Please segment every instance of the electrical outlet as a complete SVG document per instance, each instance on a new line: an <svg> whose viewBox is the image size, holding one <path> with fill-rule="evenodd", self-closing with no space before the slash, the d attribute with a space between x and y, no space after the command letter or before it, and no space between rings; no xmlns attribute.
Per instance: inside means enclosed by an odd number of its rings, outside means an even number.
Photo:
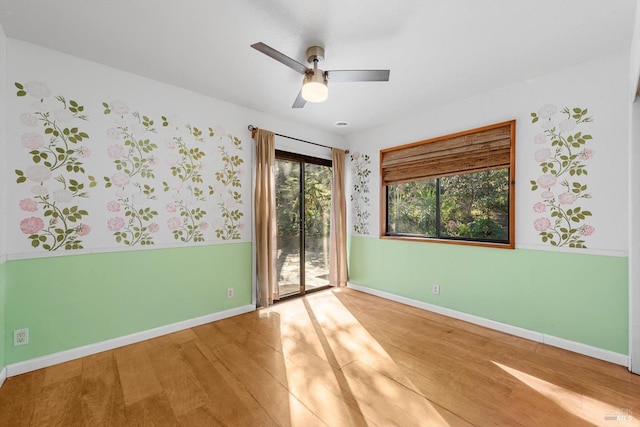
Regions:
<svg viewBox="0 0 640 427"><path fill-rule="evenodd" d="M13 343L14 347L16 346L20 346L28 344L29 340L29 329L27 328L23 328L25 329L20 329L14 330L13 338Z"/></svg>
<svg viewBox="0 0 640 427"><path fill-rule="evenodd" d="M227 299L235 298L234 297L234 288L227 288Z"/></svg>
<svg viewBox="0 0 640 427"><path fill-rule="evenodd" d="M436 284L432 286L432 293L435 295L440 295L440 286Z"/></svg>

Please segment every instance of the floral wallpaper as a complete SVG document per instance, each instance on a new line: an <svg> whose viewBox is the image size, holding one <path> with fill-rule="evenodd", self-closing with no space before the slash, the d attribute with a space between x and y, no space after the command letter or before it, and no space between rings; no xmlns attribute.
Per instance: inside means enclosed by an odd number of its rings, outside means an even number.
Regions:
<svg viewBox="0 0 640 427"><path fill-rule="evenodd" d="M211 185L206 186L203 175L204 165L202 160L206 155L203 148L205 143L202 131L196 127L186 124L174 126L176 135L166 141L166 146L170 152L167 162L172 178L168 181L163 181L163 190L171 195L171 201L164 206L166 211L170 216L166 222L166 226L170 230L175 240L183 242L200 242L205 241L204 233L210 225L202 219L207 215L206 206L206 194L213 195L214 191ZM169 126L167 119L163 116L163 126Z"/></svg>
<svg viewBox="0 0 640 427"><path fill-rule="evenodd" d="M532 191L539 193L541 200L533 205L533 211L539 215L533 222L534 229L538 232L542 242L556 247L587 248L585 240L595 232L595 228L587 222L592 215L591 211L585 209L583 205L592 196L583 180L588 174L588 162L596 154L589 146L594 140L588 132L588 124L594 121L586 109L565 107L560 111L555 105L545 105L536 112L531 113L531 122L540 126L541 132L534 137L534 143L541 147L533 154L540 171L538 178L530 181Z"/></svg>
<svg viewBox="0 0 640 427"><path fill-rule="evenodd" d="M369 210L370 202L369 196L370 190L369 186L371 173L371 163L369 155L355 152L349 156L354 172L354 182L350 199L353 203L353 232L359 234L369 234L369 222L370 214Z"/></svg>
<svg viewBox="0 0 640 427"><path fill-rule="evenodd" d="M230 153L224 144L219 144L218 149L223 162L223 169L215 173L216 179L222 186L222 190L219 192L220 198L218 205L222 214L223 223L220 227L216 229L216 236L224 240L236 239L240 238L240 230L244 229L244 224L239 221L245 214L238 208L242 203L241 194L238 190L242 187L240 177L244 175L244 171L240 166L245 162L239 155ZM242 151L242 142L236 137L228 136L230 149L236 152Z"/></svg>
<svg viewBox="0 0 640 427"><path fill-rule="evenodd" d="M89 215L88 210L83 208L84 200L89 197L88 189L96 185L95 179L85 171L83 160L90 156L89 135L81 129L88 118L84 111L84 107L74 100L59 96L52 96L51 91L44 83L32 81L25 84L15 83L17 97L25 97L24 112L20 114L20 120L25 129L21 137L21 144L28 154L29 159L15 170L17 185L25 184L29 186L18 206L24 213L19 225L21 232L28 236L33 248L40 248L47 251L83 249L83 238L91 232L91 228L86 222Z"/></svg>
<svg viewBox="0 0 640 427"><path fill-rule="evenodd" d="M104 114L113 116L114 122L113 127L107 129L105 133L113 143L106 147L106 154L113 164L113 173L109 176L104 176L105 188L112 188L113 198L107 203L106 208L112 215L107 222L107 227L117 243L129 246L154 244L153 236L159 229L159 225L153 220L158 214L148 202L156 200L155 189L152 185L154 176L153 167L157 165L157 160L152 152L159 147L152 141L156 133L153 120L136 112L130 113L129 108L124 102L116 100L109 103L103 102Z"/></svg>
<svg viewBox="0 0 640 427"><path fill-rule="evenodd" d="M18 116L22 133L20 143L23 149L15 170L20 218L16 225L34 250L48 251L75 250L93 246L142 246L163 243L185 243L242 239L245 228L243 185L245 154L242 141L224 130L220 125L197 127L176 116L143 114L123 100L107 100L90 105L83 105L77 100L53 94L45 82L14 83L22 110ZM105 236L110 236L111 243L103 242Z"/></svg>

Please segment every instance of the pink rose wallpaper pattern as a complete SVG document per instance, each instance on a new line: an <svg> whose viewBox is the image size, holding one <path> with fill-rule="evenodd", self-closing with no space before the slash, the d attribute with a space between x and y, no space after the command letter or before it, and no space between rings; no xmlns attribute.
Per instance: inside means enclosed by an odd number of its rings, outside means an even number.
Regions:
<svg viewBox="0 0 640 427"><path fill-rule="evenodd" d="M30 186L30 196L20 200L18 208L33 215L23 218L20 222L20 231L27 235L32 247L52 251L63 249L70 250L83 248L83 238L89 234L91 228L82 222L90 215L86 209L81 208L83 199L88 197L87 189L97 184L93 176L86 174L82 161L90 156L89 135L80 128L88 121L88 117L84 112L84 107L74 100L59 96L51 97L51 91L44 82L31 81L24 84L16 82L17 96L32 102L25 106L29 111L20 114L20 121L29 131L22 134L21 144L30 157L30 164L15 170L17 184L26 184Z"/></svg>
<svg viewBox="0 0 640 427"><path fill-rule="evenodd" d="M23 130L18 143L25 155L15 171L17 186L24 187L17 201L20 233L25 234L33 249L49 251L85 249L86 238L95 239L100 233L112 236L112 242L120 246L152 245L173 240L183 243L241 239L244 228L242 192L245 160L241 140L225 132L220 125L202 128L188 124L174 116L161 116L159 120L140 113L121 100L104 101L98 110L110 125L97 124L96 114L92 124L85 106L76 101L54 93L44 82L30 81L26 83L15 83L16 95L24 108L17 117ZM89 173L86 159L91 157L93 173ZM93 174L103 177L100 187ZM101 202L88 202L90 196Z"/></svg>
<svg viewBox="0 0 640 427"><path fill-rule="evenodd" d="M371 173L371 161L369 155L355 152L349 156L354 172L354 182L350 199L353 204L353 232L359 234L369 234L369 222L370 214L369 210L370 200L369 198L370 190L369 186Z"/></svg>
<svg viewBox="0 0 640 427"><path fill-rule="evenodd" d="M116 242L129 246L154 244L153 236L157 230L155 218L159 213L148 203L156 199L154 187L143 181L152 181L155 176L152 168L158 163L153 153L158 147L152 140L156 133L153 120L136 112L130 112L126 103L116 100L109 103L103 102L104 114L114 116L114 125L104 133L114 143L107 147L106 154L112 161L114 168L113 174L104 177L105 188L114 188L114 198L107 203L107 209L116 215L108 220L108 230L112 231Z"/></svg>
<svg viewBox="0 0 640 427"><path fill-rule="evenodd" d="M585 146L593 141L593 137L584 130L593 120L588 114L588 109L566 107L559 111L554 105L545 105L536 112L531 112L531 122L540 126L541 130L534 138L534 143L542 146L534 154L534 159L538 164L541 173L537 179L530 181L532 191L540 193L541 200L533 205L533 211L541 215L533 221L533 228L538 232L542 242L557 247L586 248L586 238L596 232L593 226L584 222L593 214L580 206L582 200L592 198L587 186L578 180L588 175L587 163L594 155L594 150Z"/></svg>
<svg viewBox="0 0 640 427"><path fill-rule="evenodd" d="M205 240L204 233L209 224L203 220L208 212L204 209L207 196L214 196L213 186L205 184L204 167L202 160L206 155L204 150L205 140L200 129L187 124L182 126L174 126L178 134L167 141L166 146L170 151L167 163L171 171L172 178L171 182L163 181L164 191L170 193L173 201L166 206L167 212L173 215L166 221L166 226L170 230L175 240L183 242L201 242ZM167 118L163 116L163 126L166 127L170 125Z"/></svg>
<svg viewBox="0 0 640 427"><path fill-rule="evenodd" d="M243 212L238 208L242 204L241 193L237 190L242 186L240 177L244 175L241 166L244 162L240 155L230 153L224 145L219 145L218 150L221 155L223 163L223 169L215 173L216 180L224 187L220 193L221 197L218 205L220 209L223 220L223 225L215 230L217 237L226 240L239 239L242 227L240 221L243 216ZM236 152L242 151L241 141L237 138L228 136L230 142L229 146Z"/></svg>

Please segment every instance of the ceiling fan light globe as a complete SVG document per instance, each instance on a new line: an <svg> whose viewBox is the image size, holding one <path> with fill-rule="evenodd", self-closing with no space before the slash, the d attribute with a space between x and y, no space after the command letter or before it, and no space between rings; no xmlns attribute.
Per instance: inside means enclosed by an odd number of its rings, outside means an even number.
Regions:
<svg viewBox="0 0 640 427"><path fill-rule="evenodd" d="M328 88L326 80L321 70L316 69L313 73L309 73L304 77L302 90L301 92L302 96L305 101L315 103L324 102L328 97Z"/></svg>
<svg viewBox="0 0 640 427"><path fill-rule="evenodd" d="M302 89L302 96L305 101L315 103L325 102L328 97L328 88L325 84L316 82L309 82L304 85Z"/></svg>

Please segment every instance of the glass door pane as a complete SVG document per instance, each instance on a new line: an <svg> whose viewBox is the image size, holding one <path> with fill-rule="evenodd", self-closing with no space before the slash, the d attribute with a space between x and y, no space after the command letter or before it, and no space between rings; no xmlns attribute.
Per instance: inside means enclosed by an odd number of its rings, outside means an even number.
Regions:
<svg viewBox="0 0 640 427"><path fill-rule="evenodd" d="M276 211L278 236L277 269L280 298L303 294L329 286L329 227L331 196L331 182L332 174L330 161L290 153L276 152Z"/></svg>
<svg viewBox="0 0 640 427"><path fill-rule="evenodd" d="M301 207L300 198L301 190L300 186L301 162L281 159L276 159L276 200L278 252L277 261L278 282L280 297L284 297L301 293L302 289L301 274Z"/></svg>
<svg viewBox="0 0 640 427"><path fill-rule="evenodd" d="M331 181L332 175L330 167L316 164L304 163L304 185L305 195L304 211L305 233L304 237L305 249L304 254L305 292L329 285L329 238L331 191Z"/></svg>

